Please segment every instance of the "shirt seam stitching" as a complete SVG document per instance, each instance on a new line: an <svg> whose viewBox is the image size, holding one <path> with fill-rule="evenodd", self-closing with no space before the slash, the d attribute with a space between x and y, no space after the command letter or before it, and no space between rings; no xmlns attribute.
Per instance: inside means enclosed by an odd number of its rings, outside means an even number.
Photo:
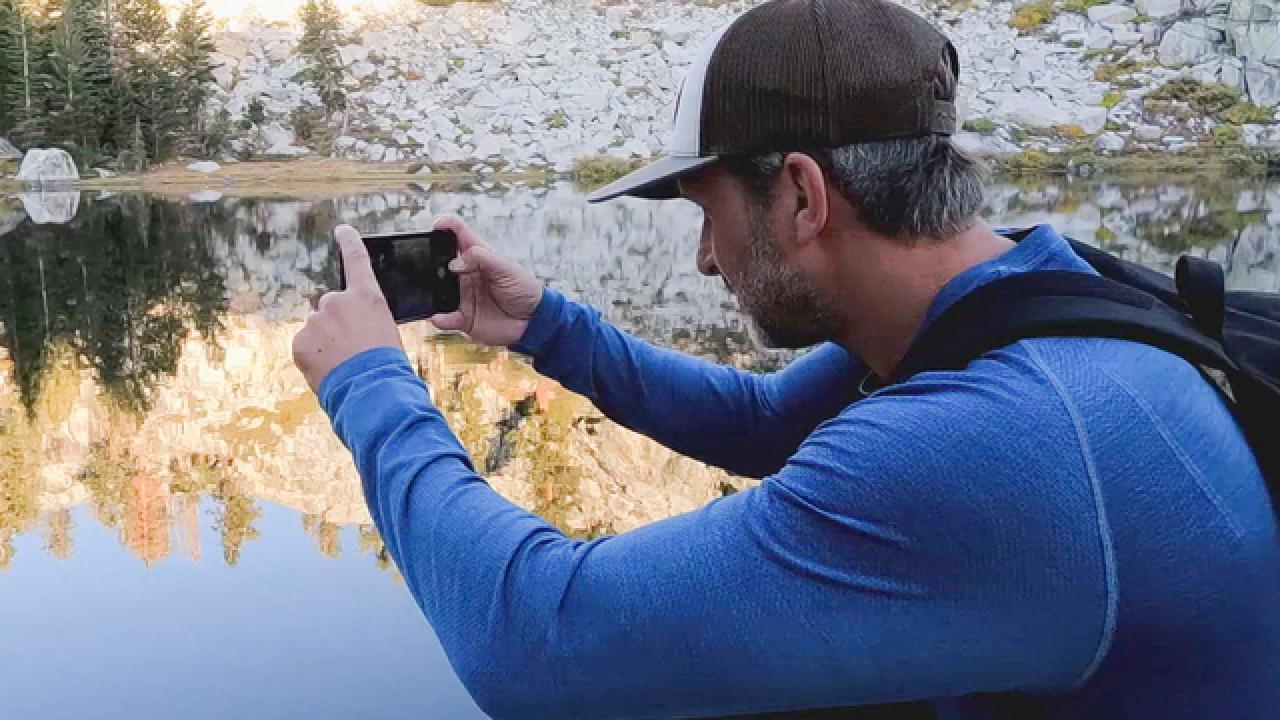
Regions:
<svg viewBox="0 0 1280 720"><path fill-rule="evenodd" d="M1077 687L1082 686L1092 677L1109 653L1114 640L1117 618L1118 586L1114 547L1093 453L1078 410L1070 398L1057 375L1049 368L1038 351L1029 342L1025 347L1033 363L1044 373L1070 416L1077 437L1094 501L1104 566L1104 581L1106 588L1106 604L1102 631L1095 654L1077 681Z"/></svg>
<svg viewBox="0 0 1280 720"><path fill-rule="evenodd" d="M1114 382L1139 406L1168 446L1195 481L1200 490L1214 505L1223 519L1230 527L1238 540L1243 538L1244 533L1227 511L1224 500L1206 483L1203 473L1193 463L1183 447L1172 437L1163 421L1159 419L1149 404L1144 401L1128 383L1108 369L1096 363L1090 363Z"/></svg>

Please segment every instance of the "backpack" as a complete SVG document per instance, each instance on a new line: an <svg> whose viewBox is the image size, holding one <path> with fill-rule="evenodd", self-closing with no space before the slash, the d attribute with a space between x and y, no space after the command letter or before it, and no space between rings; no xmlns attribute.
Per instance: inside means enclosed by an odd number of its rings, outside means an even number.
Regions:
<svg viewBox="0 0 1280 720"><path fill-rule="evenodd" d="M1098 272L1098 276L1072 271L1035 271L1002 278L974 290L945 311L917 337L889 381L899 383L918 373L931 370L960 370L985 353L1025 338L1070 336L1119 338L1144 343L1185 358L1218 388L1233 411L1260 466L1276 512L1280 515L1280 293L1226 291L1223 268L1215 262L1190 256L1180 258L1173 278L1070 239L1073 250ZM1028 229L1006 235L1016 242L1030 234Z"/></svg>

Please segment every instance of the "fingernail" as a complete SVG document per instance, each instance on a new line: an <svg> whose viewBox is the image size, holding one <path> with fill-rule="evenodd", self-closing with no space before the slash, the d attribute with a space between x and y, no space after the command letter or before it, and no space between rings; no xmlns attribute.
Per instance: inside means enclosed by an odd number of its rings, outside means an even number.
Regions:
<svg viewBox="0 0 1280 720"><path fill-rule="evenodd" d="M455 273L461 273L466 271L466 263L461 257L455 257L449 262L448 266L449 270Z"/></svg>

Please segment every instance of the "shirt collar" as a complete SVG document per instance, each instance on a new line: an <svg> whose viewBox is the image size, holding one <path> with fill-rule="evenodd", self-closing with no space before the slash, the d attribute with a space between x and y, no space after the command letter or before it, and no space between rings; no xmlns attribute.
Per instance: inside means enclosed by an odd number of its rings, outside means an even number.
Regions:
<svg viewBox="0 0 1280 720"><path fill-rule="evenodd" d="M1092 268L1072 250L1070 244L1049 224L1036 225L1016 246L1001 255L962 272L947 283L935 297L921 327L928 325L958 300L979 287L1006 276L1038 270L1073 270L1085 272L1093 272ZM1007 236L1018 230L1010 228L997 228L997 233Z"/></svg>

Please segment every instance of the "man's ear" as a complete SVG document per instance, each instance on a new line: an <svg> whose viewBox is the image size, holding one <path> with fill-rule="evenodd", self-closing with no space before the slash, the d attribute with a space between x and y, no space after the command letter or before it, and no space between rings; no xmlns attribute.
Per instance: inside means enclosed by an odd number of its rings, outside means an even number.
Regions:
<svg viewBox="0 0 1280 720"><path fill-rule="evenodd" d="M826 180L820 165L810 156L803 153L789 153L785 159L782 172L784 180L790 185L791 193L795 199L792 221L795 227L797 243L807 243L815 241L827 226L830 213L830 201Z"/></svg>

